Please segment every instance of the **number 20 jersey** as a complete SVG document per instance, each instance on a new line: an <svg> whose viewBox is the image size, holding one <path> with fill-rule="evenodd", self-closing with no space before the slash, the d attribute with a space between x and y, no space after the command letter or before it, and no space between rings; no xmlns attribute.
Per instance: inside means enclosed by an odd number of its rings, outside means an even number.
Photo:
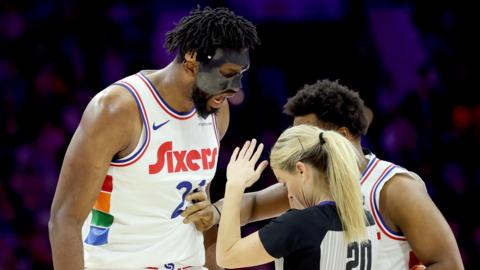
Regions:
<svg viewBox="0 0 480 270"><path fill-rule="evenodd" d="M83 230L85 265L86 269L132 269L151 268L170 269L191 266L203 266L205 258L202 233L196 230L194 224L183 224L183 218L179 215L189 203L184 200L187 194L197 189L204 189L214 176L216 168L219 146L218 132L213 114L204 119L197 114L195 109L187 113L176 112L166 103L144 73L141 72L118 81L115 85L122 87L135 98L143 124L142 134L135 150L128 156L111 162L105 181L89 216L84 223Z"/></svg>

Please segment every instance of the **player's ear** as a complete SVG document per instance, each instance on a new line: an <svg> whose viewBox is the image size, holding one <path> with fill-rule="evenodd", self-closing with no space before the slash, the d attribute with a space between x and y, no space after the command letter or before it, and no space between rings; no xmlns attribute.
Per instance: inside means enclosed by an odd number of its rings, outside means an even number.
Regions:
<svg viewBox="0 0 480 270"><path fill-rule="evenodd" d="M198 63L196 60L196 56L197 56L196 52L187 52L186 54L185 52L183 66L185 71L190 75L195 76L198 68Z"/></svg>
<svg viewBox="0 0 480 270"><path fill-rule="evenodd" d="M341 127L336 130L336 131L349 140L353 140L354 138L353 134L351 133L347 127Z"/></svg>

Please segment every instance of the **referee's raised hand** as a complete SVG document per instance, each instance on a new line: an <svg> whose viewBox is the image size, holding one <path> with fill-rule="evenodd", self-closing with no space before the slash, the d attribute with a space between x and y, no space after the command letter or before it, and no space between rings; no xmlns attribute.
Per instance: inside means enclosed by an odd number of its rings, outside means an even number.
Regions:
<svg viewBox="0 0 480 270"><path fill-rule="evenodd" d="M250 186L258 180L260 176L263 171L268 165L268 161L264 160L257 167L256 165L258 161L263 150L263 144L259 144L256 148L257 142L255 138L251 141L246 141L242 148L237 147L232 154L230 161L227 167L227 185L232 185L244 189Z"/></svg>

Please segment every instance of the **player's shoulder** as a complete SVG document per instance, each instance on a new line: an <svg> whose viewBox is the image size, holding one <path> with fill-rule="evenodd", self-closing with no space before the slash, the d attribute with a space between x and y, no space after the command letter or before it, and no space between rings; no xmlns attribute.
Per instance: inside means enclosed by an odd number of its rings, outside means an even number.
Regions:
<svg viewBox="0 0 480 270"><path fill-rule="evenodd" d="M119 85L111 85L99 92L92 100L93 105L99 110L100 110L107 115L114 115L122 113L131 113L136 111L137 107L135 99L129 92Z"/></svg>
<svg viewBox="0 0 480 270"><path fill-rule="evenodd" d="M138 118L139 114L135 99L130 93L118 85L111 85L98 93L94 96L87 106L87 107L82 118L83 125L106 127L110 128L113 126L117 126L125 130L132 126L133 120Z"/></svg>
<svg viewBox="0 0 480 270"><path fill-rule="evenodd" d="M134 97L126 90L122 86L116 85L111 85L104 89L94 96L87 107L86 112L91 112L98 117L116 120L116 121L121 120L130 116L135 116L138 112L138 108Z"/></svg>
<svg viewBox="0 0 480 270"><path fill-rule="evenodd" d="M382 193L384 188L397 190L422 188L425 189L425 185L423 181L420 176L413 172L399 165L392 162L380 159L376 157L374 158L378 161L378 165L374 168L377 170L377 174L381 179L385 178L385 183L382 189Z"/></svg>
<svg viewBox="0 0 480 270"><path fill-rule="evenodd" d="M407 194L410 192L423 192L426 190L424 182L420 178L419 176L414 173L407 171L403 172L400 172L393 175L383 188L383 190L388 191L394 196L400 196L403 194Z"/></svg>
<svg viewBox="0 0 480 270"><path fill-rule="evenodd" d="M428 193L425 186L424 182L420 179L409 173L400 173L395 175L383 186L381 193L381 203L387 211L389 213L398 213L401 211L411 211L409 209L413 209L418 206L418 205L430 200Z"/></svg>

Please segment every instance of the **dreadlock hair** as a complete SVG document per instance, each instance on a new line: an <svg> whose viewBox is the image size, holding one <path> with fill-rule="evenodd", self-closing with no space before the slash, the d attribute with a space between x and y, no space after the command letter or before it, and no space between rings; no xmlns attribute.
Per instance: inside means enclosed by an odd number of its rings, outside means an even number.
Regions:
<svg viewBox="0 0 480 270"><path fill-rule="evenodd" d="M237 50L246 48L251 49L260 44L257 34L255 26L249 21L240 16L235 15L233 12L226 8L213 8L207 7L201 10L199 6L192 10L188 16L183 17L173 30L166 33L165 48L170 52L177 51L176 62L183 62L185 53L197 53L197 61L208 62L207 55L214 55L216 48L227 48Z"/></svg>
<svg viewBox="0 0 480 270"><path fill-rule="evenodd" d="M319 80L313 84L306 85L300 90L293 97L289 98L287 102L284 106L284 113L293 116L303 116L312 113L316 115L319 120L333 126L333 128L346 127L355 136L361 136L366 134L368 127L368 120L365 111L364 103L358 93L335 81L325 80Z"/></svg>

